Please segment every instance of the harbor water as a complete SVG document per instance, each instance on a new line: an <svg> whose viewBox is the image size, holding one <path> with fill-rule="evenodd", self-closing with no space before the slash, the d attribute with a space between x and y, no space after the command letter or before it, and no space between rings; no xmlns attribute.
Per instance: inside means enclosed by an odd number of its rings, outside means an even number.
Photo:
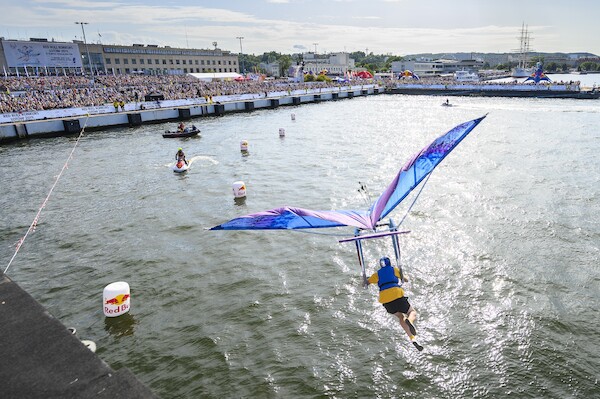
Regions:
<svg viewBox="0 0 600 399"><path fill-rule="evenodd" d="M172 123L85 133L31 233L6 273L66 326L76 327L79 338L96 341L98 355L114 369L128 367L161 398L500 398L587 398L599 396L600 267L600 101L547 99L451 97L452 108L440 106L445 97L381 95L193 120L202 136L188 139L163 139L161 133L174 127ZM208 231L210 227L241 215L287 205L319 210L367 208L412 155L457 124L489 114L435 171L401 226L411 233L400 236L402 265L410 280L405 289L419 316L416 325L424 352L415 351L396 319L377 302L377 287L364 288L354 245L337 241L354 233L350 227L312 231ZM74 147L76 136L18 142L0 147L0 258L5 268ZM108 319L102 314L102 290L109 282L126 281L131 288L131 313ZM388 239L364 242L368 273L375 271L379 257L392 254ZM171 168L178 147L182 147L192 165L186 174L174 174ZM234 181L246 182L247 199L234 199L231 186ZM415 192L390 215L398 223L414 198ZM248 140L249 156L240 152L240 141ZM362 182L370 194L358 192Z"/></svg>

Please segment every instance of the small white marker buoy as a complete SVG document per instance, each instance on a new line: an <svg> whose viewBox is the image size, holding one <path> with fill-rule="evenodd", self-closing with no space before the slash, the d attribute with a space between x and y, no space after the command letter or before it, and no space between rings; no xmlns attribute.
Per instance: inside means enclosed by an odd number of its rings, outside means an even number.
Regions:
<svg viewBox="0 0 600 399"><path fill-rule="evenodd" d="M279 135L280 137L284 137L285 135L285 129L283 128L279 128Z"/></svg>
<svg viewBox="0 0 600 399"><path fill-rule="evenodd" d="M291 115L291 120L295 121L295 115L293 112Z"/></svg>
<svg viewBox="0 0 600 399"><path fill-rule="evenodd" d="M241 198L246 197L246 187L244 182L242 181L237 181L232 184L232 188L233 192L235 198Z"/></svg>
<svg viewBox="0 0 600 399"><path fill-rule="evenodd" d="M105 317L117 317L130 311L130 288L127 282L115 282L105 286L103 293L103 309Z"/></svg>
<svg viewBox="0 0 600 399"><path fill-rule="evenodd" d="M81 341L83 344L85 346L91 351L95 353L96 351L96 345L94 341L88 340L81 340Z"/></svg>
<svg viewBox="0 0 600 399"><path fill-rule="evenodd" d="M240 150L243 152L247 152L248 150L248 141L246 140L242 140L240 143Z"/></svg>

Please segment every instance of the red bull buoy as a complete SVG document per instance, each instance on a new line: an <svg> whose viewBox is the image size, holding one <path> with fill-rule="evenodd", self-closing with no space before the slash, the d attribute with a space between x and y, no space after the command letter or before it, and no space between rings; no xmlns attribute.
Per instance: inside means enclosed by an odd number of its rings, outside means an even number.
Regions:
<svg viewBox="0 0 600 399"><path fill-rule="evenodd" d="M115 282L105 286L103 293L103 309L105 317L117 317L130 311L130 288L127 282Z"/></svg>
<svg viewBox="0 0 600 399"><path fill-rule="evenodd" d="M237 181L232 184L233 193L235 198L242 198L246 197L246 187L244 182L242 181Z"/></svg>
<svg viewBox="0 0 600 399"><path fill-rule="evenodd" d="M242 140L240 143L240 148L241 152L247 152L248 150L248 141L246 140Z"/></svg>
<svg viewBox="0 0 600 399"><path fill-rule="evenodd" d="M284 137L285 135L285 129L283 128L279 128L279 135L280 137Z"/></svg>

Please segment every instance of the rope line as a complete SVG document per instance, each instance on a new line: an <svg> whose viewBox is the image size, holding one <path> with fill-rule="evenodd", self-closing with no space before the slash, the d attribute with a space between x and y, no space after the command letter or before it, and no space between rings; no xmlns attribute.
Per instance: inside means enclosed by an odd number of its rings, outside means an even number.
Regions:
<svg viewBox="0 0 600 399"><path fill-rule="evenodd" d="M15 251L4 271L4 274L6 274L12 263L19 251L22 245L30 233L35 231L38 222L42 211L47 204L53 191L57 184L64 171L68 168L68 163L73 157L74 152L80 140L83 135L85 129L89 118L89 113L85 120L84 125L81 130L79 135L67 159L60 172L56 177L54 183L51 188L42 204L39 209L34 219L23 237L17 242Z"/></svg>
<svg viewBox="0 0 600 399"><path fill-rule="evenodd" d="M397 227L401 226L419 197L424 188L428 181L432 173L429 173L426 178L419 191L415 197L413 201L400 221Z"/></svg>

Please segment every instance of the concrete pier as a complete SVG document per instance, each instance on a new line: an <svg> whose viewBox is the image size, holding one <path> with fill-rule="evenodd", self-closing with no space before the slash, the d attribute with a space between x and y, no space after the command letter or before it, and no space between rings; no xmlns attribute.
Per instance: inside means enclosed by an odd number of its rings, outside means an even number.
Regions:
<svg viewBox="0 0 600 399"><path fill-rule="evenodd" d="M105 112L112 107L96 107L97 113L85 113L86 109L58 110L53 114L61 114L76 115L69 117L52 117L53 113L48 113L42 120L40 112L35 115L12 116L13 121L0 124L0 144L23 139L60 136L74 134L78 134L85 125L85 131L91 131L124 126L134 127L146 124L185 120L209 116L222 116L230 113L243 112L250 112L260 109L273 109L283 106L295 106L308 103L352 98L356 96L383 94L385 90L377 85L367 85L354 87L334 88L313 92L305 91L275 95L264 96L260 98L252 98L252 95L241 95L235 100L227 101L227 98L211 103L183 106L176 104L190 101L185 100L157 103L144 103L128 104L123 112ZM34 120L27 120L27 118L39 118Z"/></svg>
<svg viewBox="0 0 600 399"><path fill-rule="evenodd" d="M62 398L156 398L156 396L127 369L123 368L116 371L110 368L103 360L90 350L58 320L51 315L33 298L0 271L0 382L0 398Z"/></svg>

